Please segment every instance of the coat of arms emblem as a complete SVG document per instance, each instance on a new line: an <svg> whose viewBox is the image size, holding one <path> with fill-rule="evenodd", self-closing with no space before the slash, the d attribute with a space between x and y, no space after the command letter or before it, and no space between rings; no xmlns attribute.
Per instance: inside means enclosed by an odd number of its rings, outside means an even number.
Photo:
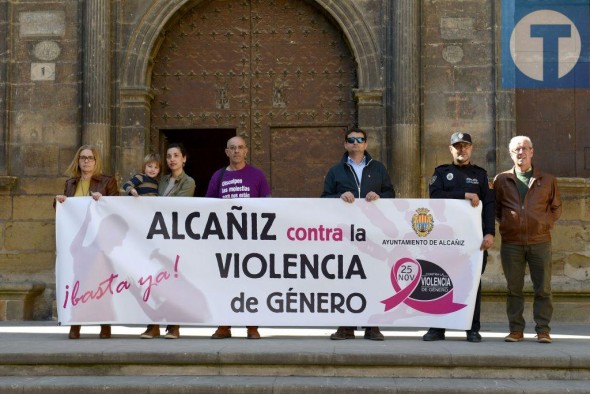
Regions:
<svg viewBox="0 0 590 394"><path fill-rule="evenodd" d="M415 213L412 217L412 227L418 236L423 237L427 236L433 229L434 221L433 217L428 209L424 208L418 208Z"/></svg>

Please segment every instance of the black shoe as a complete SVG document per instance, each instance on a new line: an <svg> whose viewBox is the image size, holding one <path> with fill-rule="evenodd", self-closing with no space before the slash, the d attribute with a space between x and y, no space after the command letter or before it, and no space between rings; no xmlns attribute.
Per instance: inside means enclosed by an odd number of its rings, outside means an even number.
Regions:
<svg viewBox="0 0 590 394"><path fill-rule="evenodd" d="M444 329L436 328L430 328L426 334L424 334L423 339L425 341L434 341L445 340L445 331Z"/></svg>
<svg viewBox="0 0 590 394"><path fill-rule="evenodd" d="M364 339L366 339L378 341L382 341L384 340L384 336L383 335L380 331L379 327L367 327L365 330Z"/></svg>
<svg viewBox="0 0 590 394"><path fill-rule="evenodd" d="M331 334L330 339L334 340L338 340L355 339L355 334L353 329L346 327L339 327L335 333Z"/></svg>
<svg viewBox="0 0 590 394"><path fill-rule="evenodd" d="M466 340L469 342L476 343L481 342L482 338L478 331L472 330L467 330L466 333Z"/></svg>

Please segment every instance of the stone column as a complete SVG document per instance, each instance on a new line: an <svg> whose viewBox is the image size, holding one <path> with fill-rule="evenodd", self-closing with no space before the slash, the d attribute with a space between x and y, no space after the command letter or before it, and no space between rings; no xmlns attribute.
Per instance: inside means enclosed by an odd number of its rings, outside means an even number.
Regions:
<svg viewBox="0 0 590 394"><path fill-rule="evenodd" d="M515 89L504 89L496 87L501 85L499 79L495 84L496 88L495 92L496 126L496 158L494 171L488 171L489 176L506 170L512 167L513 163L509 153L508 145L512 137L517 136L516 125L516 110ZM495 13L494 34L496 44L495 49L499 51L501 42L501 33L499 23L502 19L501 14L502 13L501 2L496 2L493 12ZM502 75L502 70L501 63L497 62L495 72L496 77Z"/></svg>
<svg viewBox="0 0 590 394"><path fill-rule="evenodd" d="M0 42L0 176L7 175L8 141L8 115L7 108L9 68L9 41L13 39L10 34L9 9L10 4L0 2L0 34L3 38Z"/></svg>
<svg viewBox="0 0 590 394"><path fill-rule="evenodd" d="M374 159L384 162L387 156L385 139L384 120L384 115L383 98L384 94L382 89L354 89L355 100L357 101L358 115L358 126L365 130L368 134L369 144L368 151Z"/></svg>
<svg viewBox="0 0 590 394"><path fill-rule="evenodd" d="M392 5L390 22L392 26L391 33L391 62L392 70L390 70L392 91L392 109L388 123L392 124L390 142L392 148L391 167L391 174L398 198L416 198L421 197L420 189L421 173L420 124L420 19L420 7L421 1L413 0L396 0Z"/></svg>
<svg viewBox="0 0 590 394"><path fill-rule="evenodd" d="M105 173L112 174L113 167L111 157L111 41L111 9L110 0L85 0L85 5L83 23L83 105L82 112L83 120L82 143L96 145L100 150L103 160L103 169Z"/></svg>
<svg viewBox="0 0 590 394"><path fill-rule="evenodd" d="M136 173L137 169L137 164L142 162L144 156L149 150L149 146L151 145L153 151L157 151L159 147L157 143L150 144L150 117L151 110L150 106L153 96L149 87L145 86L138 86L136 87L122 87L120 90L120 124L116 131L116 139L118 142L116 149L116 156L118 159L116 176L120 185Z"/></svg>

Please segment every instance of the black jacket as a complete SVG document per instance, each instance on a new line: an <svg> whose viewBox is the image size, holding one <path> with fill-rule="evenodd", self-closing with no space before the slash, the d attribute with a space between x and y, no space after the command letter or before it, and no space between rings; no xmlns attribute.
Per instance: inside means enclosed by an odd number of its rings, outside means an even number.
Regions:
<svg viewBox="0 0 590 394"><path fill-rule="evenodd" d="M349 153L345 152L341 161L330 169L324 180L324 189L321 195L322 198L338 198L344 193L348 191L352 192L355 198L364 198L368 193L372 191L378 194L382 198L395 198L395 191L393 187L387 170L382 163L376 160L372 159L368 152L365 153L367 163L363 170L360 183L352 166L347 163Z"/></svg>
<svg viewBox="0 0 590 394"><path fill-rule="evenodd" d="M484 235L490 234L495 236L495 198L494 191L489 188L489 183L486 170L475 165L470 164L466 166L457 166L453 164L437 166L431 179L429 189L431 198L450 199L464 199L467 192L477 194L482 203L482 223Z"/></svg>

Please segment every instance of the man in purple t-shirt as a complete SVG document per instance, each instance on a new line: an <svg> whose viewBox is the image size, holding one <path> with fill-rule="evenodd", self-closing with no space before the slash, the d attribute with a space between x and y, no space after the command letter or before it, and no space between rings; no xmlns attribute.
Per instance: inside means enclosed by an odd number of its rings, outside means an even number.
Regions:
<svg viewBox="0 0 590 394"><path fill-rule="evenodd" d="M261 170L246 163L246 159L248 151L245 141L242 137L237 136L228 140L225 152L229 159L229 164L227 167L220 169L214 173L209 183L206 197L225 198L241 198L264 197L270 197L271 194L269 185L264 174Z"/></svg>
<svg viewBox="0 0 590 394"><path fill-rule="evenodd" d="M229 165L215 172L210 180L207 191L206 197L225 198L246 198L269 197L271 196L270 188L264 174L261 170L246 163L246 159L248 151L245 140L239 135L228 140L225 152L229 159ZM219 326L211 338L214 339L223 339L231 337L231 326ZM259 339L258 326L247 326L247 339Z"/></svg>

